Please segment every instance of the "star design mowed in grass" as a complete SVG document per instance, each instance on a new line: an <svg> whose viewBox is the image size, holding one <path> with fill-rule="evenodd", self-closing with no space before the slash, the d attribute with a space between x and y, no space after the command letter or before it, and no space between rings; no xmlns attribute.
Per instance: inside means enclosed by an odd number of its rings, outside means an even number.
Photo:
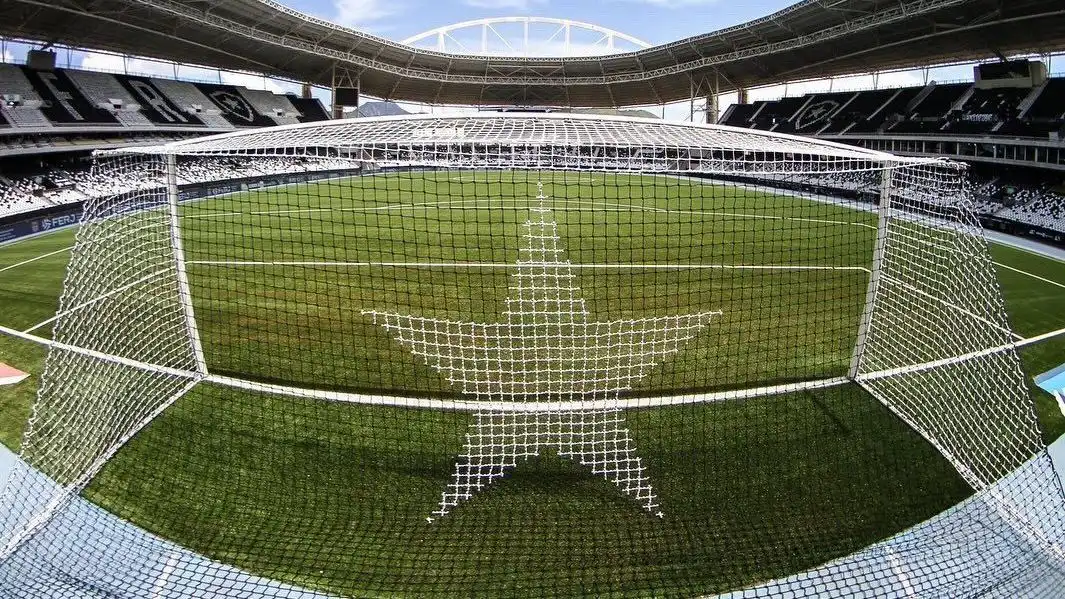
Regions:
<svg viewBox="0 0 1065 599"><path fill-rule="evenodd" d="M721 312L625 320L593 321L582 296L571 264L566 257L551 210L546 207L541 184L538 202L523 225L524 236L501 323L463 322L376 311L363 311L396 337L400 343L446 377L455 388L487 406L476 413L450 482L437 509L427 520L442 516L545 448L553 448L559 456L577 461L611 482L648 512L663 517L653 488L620 409L609 404L643 378L658 363L678 350Z"/></svg>

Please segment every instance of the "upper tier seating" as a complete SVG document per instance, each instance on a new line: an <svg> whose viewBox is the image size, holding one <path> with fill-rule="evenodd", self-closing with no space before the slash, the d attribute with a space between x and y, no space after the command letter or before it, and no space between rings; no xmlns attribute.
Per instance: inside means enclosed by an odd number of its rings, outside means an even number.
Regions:
<svg viewBox="0 0 1065 599"><path fill-rule="evenodd" d="M242 89L241 93L259 113L269 117L279 124L295 124L300 122L298 112L288 99L287 96L277 95L267 91L260 90Z"/></svg>
<svg viewBox="0 0 1065 599"><path fill-rule="evenodd" d="M813 135L861 135L880 134L933 136L940 135L972 135L1045 138L1053 133L1065 137L1065 78L1050 79L1042 89L1022 88L979 89L972 84L933 84L924 87L854 92L823 93L733 106L726 111L722 124L780 132Z"/></svg>
<svg viewBox="0 0 1065 599"><path fill-rule="evenodd" d="M791 120L781 124L773 131L788 133L815 134L834 124L833 118L856 97L856 92L844 92L839 93L815 94L811 96L807 96L808 100L795 114Z"/></svg>
<svg viewBox="0 0 1065 599"><path fill-rule="evenodd" d="M0 112L6 121L13 127L34 128L47 127L52 124L39 109L43 102L33 86L19 67L15 65L0 64Z"/></svg>
<svg viewBox="0 0 1065 599"><path fill-rule="evenodd" d="M1020 105L1031 93L1031 88L1001 88L999 89L975 89L959 111L951 114L944 130L952 133L973 134L988 134L1004 123L1016 118L1020 112Z"/></svg>
<svg viewBox="0 0 1065 599"><path fill-rule="evenodd" d="M790 98L785 98L775 101L765 102L763 106L753 116L754 128L769 130L774 130L775 127L791 118L796 112L807 100L803 97L794 97Z"/></svg>
<svg viewBox="0 0 1065 599"><path fill-rule="evenodd" d="M328 120L331 118L320 101L314 98L300 98L294 95L288 95L287 97L290 103L296 108L300 115L299 120L302 122L311 122Z"/></svg>
<svg viewBox="0 0 1065 599"><path fill-rule="evenodd" d="M106 128L146 130L177 127L184 129L222 130L324 120L330 117L317 99L304 99L236 86L217 84L197 84L172 80L66 69L34 70L18 65L0 64L0 135L16 134L27 128Z"/></svg>
<svg viewBox="0 0 1065 599"><path fill-rule="evenodd" d="M735 104L725 114L722 124L737 127L749 128L751 125L751 119L756 109L756 105L752 104Z"/></svg>
<svg viewBox="0 0 1065 599"><path fill-rule="evenodd" d="M876 90L867 92L858 92L831 117L829 126L821 130L820 134L836 134L845 132L855 126L870 115L878 112L896 94L896 90Z"/></svg>
<svg viewBox="0 0 1065 599"><path fill-rule="evenodd" d="M194 84L181 81L161 79L152 80L155 86L176 104L180 110L192 114L210 128L231 129L232 125L215 106Z"/></svg>
<svg viewBox="0 0 1065 599"><path fill-rule="evenodd" d="M970 84L950 84L948 85L933 85L930 90L926 92L922 99L919 94L917 102L903 119L889 129L893 133L933 133L941 131L946 123L946 119L953 106L971 86Z"/></svg>
<svg viewBox="0 0 1065 599"><path fill-rule="evenodd" d="M65 70L68 77L76 85L91 104L108 109L115 115L119 122L128 126L150 126L151 122L140 110L140 105L112 74L87 71Z"/></svg>
<svg viewBox="0 0 1065 599"><path fill-rule="evenodd" d="M1048 81L1038 97L1024 116L1030 119L1053 121L1059 121L1065 118L1065 78L1056 78Z"/></svg>
<svg viewBox="0 0 1065 599"><path fill-rule="evenodd" d="M921 92L923 88L905 88L894 91L883 104L865 117L857 119L854 125L847 130L848 133L873 133L881 131L892 124L906 114L910 105ZM868 96L877 93L876 91L860 92L860 97Z"/></svg>

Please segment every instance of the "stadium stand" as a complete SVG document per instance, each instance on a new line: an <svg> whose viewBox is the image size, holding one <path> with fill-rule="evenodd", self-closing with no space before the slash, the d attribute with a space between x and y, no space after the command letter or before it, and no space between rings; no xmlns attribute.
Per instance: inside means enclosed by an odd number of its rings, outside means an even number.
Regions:
<svg viewBox="0 0 1065 599"><path fill-rule="evenodd" d="M152 80L156 87L180 108L182 112L190 114L212 129L223 129L232 128L231 122L222 115L222 111L218 108L192 83L181 81L165 80Z"/></svg>
<svg viewBox="0 0 1065 599"><path fill-rule="evenodd" d="M915 102L899 122L890 127L890 131L898 133L934 133L942 130L946 122L947 116L954 106L972 86L967 84L954 84L940 85L932 83L916 96Z"/></svg>
<svg viewBox="0 0 1065 599"><path fill-rule="evenodd" d="M160 184L148 178L133 177L124 183L91 173L88 155L92 150L121 146L155 144L241 128L324 120L330 118L320 101L230 85L194 83L158 78L68 69L35 70L27 66L0 63L0 218L80 202L91 197ZM237 160L224 163L205 161L188 172L198 173L192 183L279 173L262 171L263 165L280 170L281 166L260 159L257 170ZM308 161L305 171L347 167L325 161Z"/></svg>
<svg viewBox="0 0 1065 599"><path fill-rule="evenodd" d="M278 124L295 124L300 122L298 113L287 97L282 95L276 95L267 91L247 89L243 91L243 95L258 114L266 115Z"/></svg>
<svg viewBox="0 0 1065 599"><path fill-rule="evenodd" d="M731 106L721 118L721 124L827 138L868 146L869 140L930 140L924 145L886 147L887 151L949 153L943 144L949 140L984 139L986 143L957 142L947 148L969 147L968 153L954 158L964 160L986 158L972 162L972 183L975 211L996 228L1023 235L1032 234L1030 226L1044 230L1035 236L1060 242L1065 231L1065 191L1062 174L1052 168L1062 160L1053 154L1059 140L1065 139L1065 78L1053 78L1034 86L983 86L977 83L936 84L898 89L819 93ZM856 177L828 180L813 174L803 177L803 186L821 191L874 197L877 183ZM993 153L988 143L1000 138L1014 144L1030 137L1029 150L996 149ZM1034 156L1042 157L1038 163L1022 166ZM933 205L938 198L919 198ZM1003 157L1011 158L1007 166L1000 164Z"/></svg>
<svg viewBox="0 0 1065 599"><path fill-rule="evenodd" d="M229 85L184 82L165 79L66 69L38 70L11 64L0 64L0 128L0 134L52 128L124 128L132 130L152 130L160 128L202 129L203 133L322 120L329 117L319 101Z"/></svg>
<svg viewBox="0 0 1065 599"><path fill-rule="evenodd" d="M4 101L3 105L0 109L10 124L14 127L45 127L50 126L50 122L40 109L44 102L20 68L14 65L0 64L0 94Z"/></svg>
<svg viewBox="0 0 1065 599"><path fill-rule="evenodd" d="M6 171L0 175L0 217L83 201L90 198L161 186L164 182L150 172L147 164L139 168L133 164L120 178L111 173L93 172L91 159L79 158L48 162L35 168L23 163L21 172ZM291 159L265 159L245 160L233 158L200 158L183 162L179 184L199 183L268 175L351 169L351 163L342 159L322 158L296 162Z"/></svg>
<svg viewBox="0 0 1065 599"><path fill-rule="evenodd" d="M901 119L910 105L922 91L922 88L904 88L895 91L886 102L878 108L864 115L852 114L856 119L854 124L845 128L844 133L872 133L880 131L891 123ZM860 92L855 104L864 105L869 97L868 104L873 104L877 91Z"/></svg>
<svg viewBox="0 0 1065 599"><path fill-rule="evenodd" d="M814 135L880 133L919 135L939 134L1044 137L1060 132L1065 124L1065 78L1057 78L1036 89L1020 88L979 89L973 84L936 84L892 90L873 90L845 93L814 94L731 107L722 118L722 124L791 133Z"/></svg>
<svg viewBox="0 0 1065 599"><path fill-rule="evenodd" d="M330 117L326 112L321 102L316 99L310 98L300 98L294 95L288 95L287 98L299 114L298 118L300 122L311 122L315 121L328 120Z"/></svg>
<svg viewBox="0 0 1065 599"><path fill-rule="evenodd" d="M117 80L114 76L103 73L87 71L72 71L67 72L68 77L80 91L93 107L107 111L115 117L123 125L134 127L139 126L149 126L151 123L142 111L141 107Z"/></svg>
<svg viewBox="0 0 1065 599"><path fill-rule="evenodd" d="M831 117L831 122L829 126L821 131L822 134L843 133L859 125L863 121L876 114L887 106L889 101L898 95L898 90L877 90L870 92L861 92L853 94L853 98Z"/></svg>
<svg viewBox="0 0 1065 599"><path fill-rule="evenodd" d="M36 71L22 66L21 70L26 80L33 88L42 101L41 111L54 125L67 126L98 125L116 125L120 123L112 111L95 105L83 95L64 71L58 69L51 71Z"/></svg>
<svg viewBox="0 0 1065 599"><path fill-rule="evenodd" d="M960 109L951 113L944 131L966 134L987 134L1019 117L1021 103L1032 93L1031 89L1017 88L981 89L975 88Z"/></svg>
<svg viewBox="0 0 1065 599"><path fill-rule="evenodd" d="M752 121L757 129L775 130L783 123L792 118L797 110L802 107L806 100L804 97L783 98L783 99L773 102L765 102L757 109L752 117Z"/></svg>
<svg viewBox="0 0 1065 599"><path fill-rule="evenodd" d="M216 84L199 84L194 84L210 102L218 108L221 115L235 127L260 127L276 125L276 120L259 112L241 91L235 86Z"/></svg>
<svg viewBox="0 0 1065 599"><path fill-rule="evenodd" d="M198 118L190 111L184 110L176 104L174 100L162 92L160 88L162 83L148 78L117 75L113 78L134 97L133 103L138 104L140 110L149 122L162 127L171 126L204 126L204 122Z"/></svg>
<svg viewBox="0 0 1065 599"><path fill-rule="evenodd" d="M805 105L786 126L778 127L776 131L806 134L820 134L826 129L841 129L845 126L835 120L836 115L841 113L858 95L853 92L847 93L838 93L818 94L811 96Z"/></svg>
<svg viewBox="0 0 1065 599"><path fill-rule="evenodd" d="M1041 192L1032 192L1029 199L1016 206L995 213L996 217L1028 224L1058 232L1065 232L1065 195L1045 190Z"/></svg>

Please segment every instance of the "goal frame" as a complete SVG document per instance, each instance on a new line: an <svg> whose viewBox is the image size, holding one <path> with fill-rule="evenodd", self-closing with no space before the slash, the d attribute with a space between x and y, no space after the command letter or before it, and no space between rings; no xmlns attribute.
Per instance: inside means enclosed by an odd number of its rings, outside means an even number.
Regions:
<svg viewBox="0 0 1065 599"><path fill-rule="evenodd" d="M1045 532L1017 505L1019 501L965 468L968 456L955 454L949 442L945 443L874 387L882 380L994 356L1006 356L1001 367L1015 384L1019 366L1014 345L985 347L949 360L866 371L869 344L885 284L884 276L893 219L905 219L898 194L900 168L952 168L950 161L904 158L855 147L787 135L708 125L671 125L648 119L586 115L492 114L463 117L384 117L326 124L312 123L233 133L159 146L97 153L100 158L150 157L161 162L165 208L157 206L173 258L174 279L182 334L190 352L186 365L155 364L57 341L50 344L54 353L89 357L134 370L143 370L184 383L177 392L159 400L153 410L141 416L87 465L79 475L0 550L0 568L41 531L92 481L109 459L145 427L201 382L263 394L337 403L473 413L503 414L512 420L544 413L638 409L731 401L853 384L860 387L936 448L961 474L987 504L1042 556L1054 564L1065 565L1065 553L1056 537ZM878 199L868 207L877 220L868 280L848 364L845 343L838 349L841 376L783 384L676 395L503 403L493 400L362 394L257 382L209 372L196 315L182 232L179 156L314 157L325 151L312 141L315 130L336 134L327 151L347 152L346 159L375 166L382 159L374 152L383 148L428 148L421 158L406 165L461 168L462 151L453 153L454 146L470 143L469 155L491 168L493 152L518 154L520 150L548 148L525 163L507 167L516 170L571 171L565 160L580 160L582 148L615 142L610 137L630 127L649 139L661 134L663 142L650 142L636 134L624 138L631 148L663 151L619 157L618 173L665 175L716 172L698 170L706 164L738 169L724 174L754 175L835 172L817 170L817 161L783 156L813 155L867 172L876 171L880 175ZM1063 497L1060 480L1052 470L1038 473L1049 497L1059 502ZM761 156L762 162L784 161L779 170L740 170L749 155ZM1031 459L1041 467L1050 461L1043 446ZM855 308L861 299L860 283L855 283ZM698 147L699 135L712 140ZM972 238L972 232L964 229L958 235Z"/></svg>

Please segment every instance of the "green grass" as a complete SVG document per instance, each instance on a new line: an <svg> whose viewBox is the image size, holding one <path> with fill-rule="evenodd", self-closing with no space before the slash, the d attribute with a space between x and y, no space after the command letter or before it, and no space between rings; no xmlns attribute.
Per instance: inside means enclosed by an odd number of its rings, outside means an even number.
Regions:
<svg viewBox="0 0 1065 599"><path fill-rule="evenodd" d="M725 590L801 570L861 548L953 506L971 492L933 448L864 392L853 386L722 403L627 411L625 417L667 517L656 519L578 465L547 451L430 526L425 521L449 481L471 414L346 405L266 396L203 384L175 404L123 448L84 493L90 500L170 540L249 571L321 590L360 596L432 595L439 596L685 596ZM422 316L491 322L500 320L510 282L506 269L205 265L200 261L515 262L536 178L469 182L469 172L372 178L232 196L182 206L184 238L197 317L210 370L253 379L348 391L454 396L450 384L361 314L362 309L396 310ZM845 374L868 279L862 270L811 271L703 270L618 271L579 269L577 277L595 319L608 320L722 310L722 316L641 382L634 394L654 395L737 388ZM809 201L664 179L540 174L572 263L682 263L867 267L874 235L872 215ZM1 325L24 329L55 314L65 263L63 254L0 273ZM1062 288L1001 268L999 277L1014 327L1026 337L1065 327ZM39 377L0 391L0 443L16 447ZM0 268L70 245L72 232L64 232L0 247ZM1065 264L996 245L996 261L1056 281L1065 282ZM29 343L0 338L0 360L40 375L44 352ZM1065 338L1024 350L1025 367L1033 375L1065 361ZM1041 426L1048 441L1065 432L1065 423L1051 397L1035 391ZM440 206L446 198L469 204Z"/></svg>

